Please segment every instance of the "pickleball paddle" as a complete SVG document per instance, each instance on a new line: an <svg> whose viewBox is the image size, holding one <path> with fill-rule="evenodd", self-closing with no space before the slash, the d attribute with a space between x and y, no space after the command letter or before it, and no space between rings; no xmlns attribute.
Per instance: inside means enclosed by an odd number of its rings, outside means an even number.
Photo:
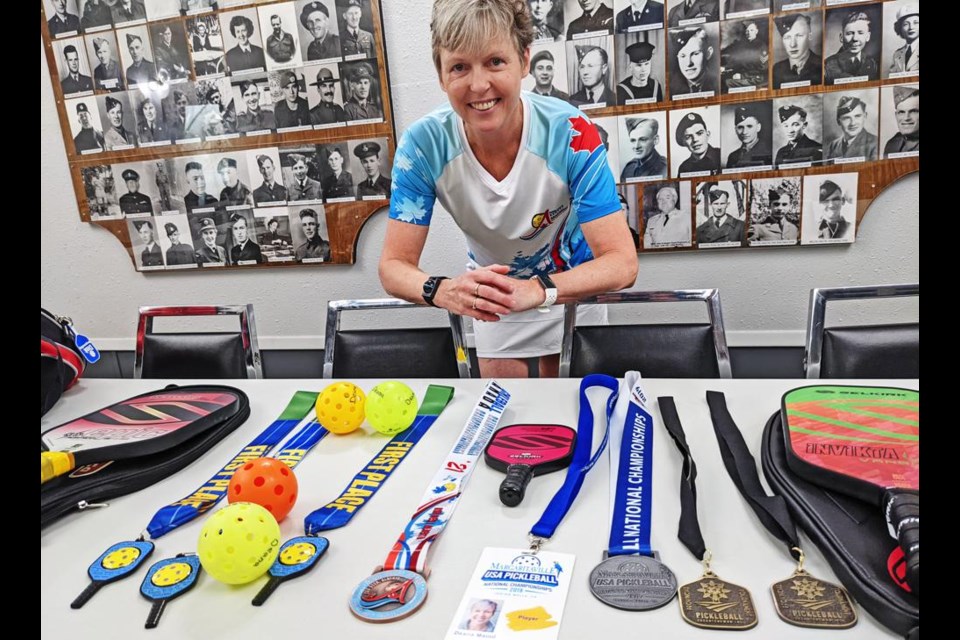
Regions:
<svg viewBox="0 0 960 640"><path fill-rule="evenodd" d="M524 498L526 487L533 477L566 468L570 464L576 439L576 431L568 426L541 424L517 424L503 427L495 432L484 453L486 463L493 468L507 474L500 486L499 496L502 503L508 506L517 506Z"/></svg>
<svg viewBox="0 0 960 640"><path fill-rule="evenodd" d="M796 474L813 483L878 505L883 509L891 535L898 540L906 558L906 580L913 593L919 595L919 391L896 388L822 385L798 388L784 394L781 408L788 465Z"/></svg>
<svg viewBox="0 0 960 640"><path fill-rule="evenodd" d="M227 387L207 385L176 387L146 393L127 399L51 429L41 434L41 484L83 465L156 454L176 446L221 422L222 409L233 409L240 401L237 390Z"/></svg>

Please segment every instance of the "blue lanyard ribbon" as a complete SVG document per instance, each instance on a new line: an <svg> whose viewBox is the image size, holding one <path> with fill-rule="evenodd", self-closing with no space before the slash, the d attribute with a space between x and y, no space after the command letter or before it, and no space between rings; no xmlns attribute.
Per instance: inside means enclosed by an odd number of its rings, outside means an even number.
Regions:
<svg viewBox="0 0 960 640"><path fill-rule="evenodd" d="M305 519L304 528L307 535L312 535L346 526L354 516L379 490L405 457L428 431L453 396L454 388L430 384L414 423L409 428L393 437L367 464L353 479L338 497L324 506L311 512Z"/></svg>
<svg viewBox="0 0 960 640"><path fill-rule="evenodd" d="M554 496L535 525L531 528L531 534L539 538L550 539L576 499L586 476L597 461L607 445L610 417L618 398L619 385L615 378L601 374L592 374L582 380L580 388L580 406L576 442L573 458L569 467L563 484ZM593 410L586 392L594 386L606 388L611 392L606 402L606 410L603 439L592 456L594 420Z"/></svg>
<svg viewBox="0 0 960 640"><path fill-rule="evenodd" d="M217 504L226 494L230 480L237 469L252 460L265 456L292 431L297 424L301 423L315 406L317 392L297 391L280 416L197 490L185 497L158 510L146 528L146 536L152 539L158 538L191 521ZM315 420L310 420L280 453L295 461L291 466L295 466L307 451L327 433Z"/></svg>
<svg viewBox="0 0 960 640"><path fill-rule="evenodd" d="M634 370L625 374L622 392L613 415L610 443L611 521L608 555L635 555L654 556L651 546L653 435L652 418L646 407L646 398L640 385L640 374Z"/></svg>

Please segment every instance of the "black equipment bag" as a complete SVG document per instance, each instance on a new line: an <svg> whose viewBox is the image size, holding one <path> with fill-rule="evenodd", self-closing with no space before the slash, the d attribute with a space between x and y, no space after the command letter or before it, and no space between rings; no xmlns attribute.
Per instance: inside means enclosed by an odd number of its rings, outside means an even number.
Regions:
<svg viewBox="0 0 960 640"><path fill-rule="evenodd" d="M56 316L41 307L41 417L58 401L63 392L75 383L83 373L86 362L76 345L73 331L69 319Z"/></svg>

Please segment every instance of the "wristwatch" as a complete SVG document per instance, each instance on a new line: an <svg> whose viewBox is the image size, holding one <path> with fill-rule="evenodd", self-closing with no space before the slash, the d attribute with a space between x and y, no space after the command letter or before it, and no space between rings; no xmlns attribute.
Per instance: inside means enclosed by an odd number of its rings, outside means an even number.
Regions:
<svg viewBox="0 0 960 640"><path fill-rule="evenodd" d="M430 276L424 283L422 289L422 298L428 305L436 307L437 306L433 301L435 296L438 291L440 282L450 278L443 276Z"/></svg>
<svg viewBox="0 0 960 640"><path fill-rule="evenodd" d="M537 274L536 279L543 288L545 292L545 298L537 310L543 313L549 312L549 307L555 304L558 298L558 294L556 286L549 276L544 274Z"/></svg>

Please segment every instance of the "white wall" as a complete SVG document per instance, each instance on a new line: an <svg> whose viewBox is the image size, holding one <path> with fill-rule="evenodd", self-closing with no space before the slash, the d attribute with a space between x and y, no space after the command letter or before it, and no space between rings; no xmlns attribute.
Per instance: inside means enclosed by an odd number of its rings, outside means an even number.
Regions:
<svg viewBox="0 0 960 640"><path fill-rule="evenodd" d="M80 221L70 180L48 69L41 44L41 304L53 312L68 316L103 349L132 349L138 305L253 302L263 348L321 348L326 300L383 296L376 267L385 228L386 212L375 214L360 235L356 265L345 266L138 274L119 242L101 228ZM706 253L642 255L638 287L646 289L720 287L731 346L801 345L810 287L909 282L919 281L919 177L916 173L889 187L872 205L853 246L781 249L728 250ZM443 100L431 61L429 28L430 0L383 1L394 109L399 133ZM422 265L430 273L457 274L465 263L465 249L457 228L443 214L435 216ZM918 317L918 304L889 303L893 316L907 320ZM649 308L641 310L644 318L688 318L672 308L654 315ZM611 317L623 320L641 315L639 310L617 310ZM857 320L861 311L854 309L846 318Z"/></svg>

